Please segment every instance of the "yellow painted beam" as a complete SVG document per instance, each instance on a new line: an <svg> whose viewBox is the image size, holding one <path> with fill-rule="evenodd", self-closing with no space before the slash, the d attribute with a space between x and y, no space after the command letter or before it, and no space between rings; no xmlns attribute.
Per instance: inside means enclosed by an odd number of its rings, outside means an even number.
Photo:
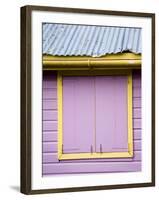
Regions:
<svg viewBox="0 0 159 200"><path fill-rule="evenodd" d="M116 68L121 69L126 69L124 68L132 69L136 69L141 68L141 55L136 55L132 53L124 53L120 54L116 54L99 57L98 58L81 56L82 57L76 56L78 57L74 56L50 56L44 55L43 58L43 70L79 70L84 69L82 70L99 69L103 69L107 68L116 69Z"/></svg>
<svg viewBox="0 0 159 200"><path fill-rule="evenodd" d="M141 54L127 53L120 53L116 54L108 54L104 56L99 57L85 56L57 56L47 55L43 55L43 60L67 60L65 59L70 60L85 60L89 59L96 60L106 60L104 59L111 60L115 60L113 59L120 60L141 60Z"/></svg>

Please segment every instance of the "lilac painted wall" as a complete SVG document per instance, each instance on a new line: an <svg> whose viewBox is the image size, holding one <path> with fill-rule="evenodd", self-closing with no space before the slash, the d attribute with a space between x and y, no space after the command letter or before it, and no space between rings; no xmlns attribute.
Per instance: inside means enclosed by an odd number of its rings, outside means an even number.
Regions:
<svg viewBox="0 0 159 200"><path fill-rule="evenodd" d="M66 173L74 173L105 172L112 172L141 171L141 76L139 71L134 71L133 74L133 117L134 149L134 158L102 159L98 159L76 160L70 161L72 160L59 161L57 157L57 87L56 76L55 72L48 71L50 72L44 72L43 85L43 151L42 153L43 157L42 161L43 175L59 174Z"/></svg>

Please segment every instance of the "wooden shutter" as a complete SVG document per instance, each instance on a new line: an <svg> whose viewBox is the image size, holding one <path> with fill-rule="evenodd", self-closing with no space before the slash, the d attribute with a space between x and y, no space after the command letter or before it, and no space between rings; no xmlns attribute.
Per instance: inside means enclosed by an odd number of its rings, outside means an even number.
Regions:
<svg viewBox="0 0 159 200"><path fill-rule="evenodd" d="M94 118L95 114L94 105L94 84L93 77L65 77L64 75L63 80L63 153L81 153L94 151L94 132L95 134L94 125Z"/></svg>
<svg viewBox="0 0 159 200"><path fill-rule="evenodd" d="M125 76L98 76L95 78L96 92L96 151L99 152L113 152L128 151L128 144L127 111L127 77Z"/></svg>

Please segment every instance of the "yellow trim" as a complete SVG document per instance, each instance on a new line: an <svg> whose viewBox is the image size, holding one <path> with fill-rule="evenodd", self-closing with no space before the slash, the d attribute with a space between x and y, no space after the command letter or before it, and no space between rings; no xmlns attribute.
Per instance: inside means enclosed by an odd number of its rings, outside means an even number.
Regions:
<svg viewBox="0 0 159 200"><path fill-rule="evenodd" d="M62 134L63 127L62 120L62 106L63 108L62 99L62 76L58 74L57 78L57 82L58 96L58 156L59 160L62 154L63 145L62 143L63 139Z"/></svg>
<svg viewBox="0 0 159 200"><path fill-rule="evenodd" d="M82 70L99 69L105 69L109 68L114 69L140 69L141 67L141 55L136 55L132 53L120 53L118 54L107 55L105 56L99 57L93 58L95 57L77 56L50 56L44 55L43 58L43 70L79 70L84 69Z"/></svg>
<svg viewBox="0 0 159 200"><path fill-rule="evenodd" d="M103 158L130 158L132 157L130 153L128 152L104 152L102 153L86 153L70 154L62 154L59 158L59 160L78 159L88 159Z"/></svg>
<svg viewBox="0 0 159 200"><path fill-rule="evenodd" d="M79 61L81 60L85 60L91 58L93 60L106 60L104 59L111 60L115 60L113 59L118 60L141 60L141 54L127 53L118 53L116 54L108 54L100 57L84 56L59 56L47 55L43 55L43 60L47 61L56 60L79 60Z"/></svg>
<svg viewBox="0 0 159 200"><path fill-rule="evenodd" d="M124 158L133 157L133 139L132 120L132 72L129 70L122 71L118 70L119 71L110 70L107 70L103 71L80 71L80 73L75 71L72 71L58 72L58 81L57 79L58 87L58 159L61 160L74 159L78 159L103 158ZM78 76L83 75L90 76L97 75L123 75L128 76L128 85L127 89L128 93L127 92L128 98L128 152L112 152L92 153L79 153L63 154L62 149L62 101L62 78L63 74L65 76Z"/></svg>
<svg viewBox="0 0 159 200"><path fill-rule="evenodd" d="M128 149L131 156L133 156L133 134L132 119L132 108L133 104L132 99L132 72L128 77Z"/></svg>
<svg viewBox="0 0 159 200"><path fill-rule="evenodd" d="M90 68L92 69L85 67L78 66L80 67L75 67L75 68L70 66L66 67L60 67L62 68L56 67L58 66L52 68L48 67L46 67L42 70L49 71L67 71L65 70L69 71L73 71L71 70L76 71L80 71L78 70L82 71L81 70L85 71L92 70L120 70L118 69L123 70L128 70L137 69L141 69L141 67L139 66L131 65L133 66L129 65L130 66L126 65L125 67L121 66L120 67L118 66L119 67L114 66L108 67L107 68L103 67L99 67L99 66L98 64L98 68Z"/></svg>

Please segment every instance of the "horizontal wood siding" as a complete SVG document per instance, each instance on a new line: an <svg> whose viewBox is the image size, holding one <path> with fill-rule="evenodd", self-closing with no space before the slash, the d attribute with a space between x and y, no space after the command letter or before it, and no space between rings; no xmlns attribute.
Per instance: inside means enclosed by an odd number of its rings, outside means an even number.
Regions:
<svg viewBox="0 0 159 200"><path fill-rule="evenodd" d="M136 161L141 161L141 155L140 151L142 150L138 150L134 151L134 157L129 159L126 158L116 159L90 159L86 161L89 162L121 162L125 161L129 162ZM43 155L43 164L52 163L59 163L58 156L57 158L57 153L55 152L56 153L50 152L52 153L48 152L45 152ZM65 163L69 163L72 162L72 160L65 160L61 162ZM84 160L80 160L80 162L87 162L85 161L87 160L82 159ZM78 160L73 160L74 163L75 162L79 162Z"/></svg>
<svg viewBox="0 0 159 200"><path fill-rule="evenodd" d="M51 142L47 141L49 142L44 142L43 145L43 151L44 153L51 152L55 152L57 149L57 142ZM134 149L137 150L141 150L141 140L135 140L134 143Z"/></svg>
<svg viewBox="0 0 159 200"><path fill-rule="evenodd" d="M103 159L93 159L73 160L69 160L59 161L57 155L57 143L58 145L57 136L57 83L56 76L55 72L48 71L50 72L44 72L43 81L43 134L42 163L43 175L57 174L68 173L76 173L109 172L122 172L141 171L141 153L142 147L141 142L142 138L141 125L141 75L139 71L135 71L133 74L133 124L134 146L134 157L132 158Z"/></svg>
<svg viewBox="0 0 159 200"><path fill-rule="evenodd" d="M54 174L79 173L91 173L96 172L94 173L101 172L128 172L137 171L141 170L140 164L140 160L139 162L134 161L134 162L98 162L90 163L84 162L60 163L53 163L43 164L43 175Z"/></svg>

